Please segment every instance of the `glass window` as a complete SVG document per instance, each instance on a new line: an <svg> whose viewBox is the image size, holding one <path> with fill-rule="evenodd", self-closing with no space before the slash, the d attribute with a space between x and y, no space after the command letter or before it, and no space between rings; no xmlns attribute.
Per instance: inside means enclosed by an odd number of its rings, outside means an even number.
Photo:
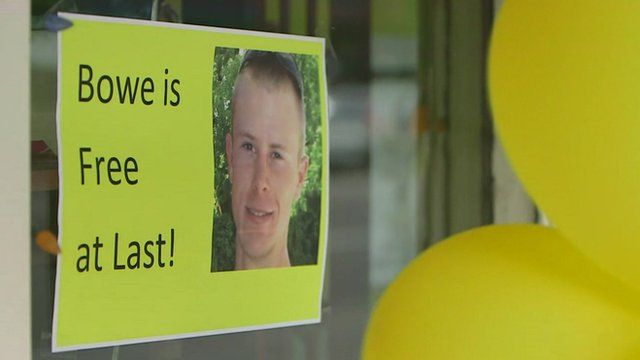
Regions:
<svg viewBox="0 0 640 360"><path fill-rule="evenodd" d="M493 2L484 0L462 2L406 0L133 0L32 0L31 64L32 234L36 241L32 247L32 335L33 359L317 359L358 358L366 325L374 303L387 286L416 254L452 233L492 222L504 214L496 205L494 179L505 179L510 173L495 145L486 100L484 71L488 36L493 14ZM329 96L330 149L330 198L328 256L321 324L51 354L50 349L55 282L58 186L55 114L56 106L56 31L65 26L54 14L59 11L325 37ZM517 194L511 199L526 215L533 214L532 205ZM507 184L516 182L508 177Z"/></svg>

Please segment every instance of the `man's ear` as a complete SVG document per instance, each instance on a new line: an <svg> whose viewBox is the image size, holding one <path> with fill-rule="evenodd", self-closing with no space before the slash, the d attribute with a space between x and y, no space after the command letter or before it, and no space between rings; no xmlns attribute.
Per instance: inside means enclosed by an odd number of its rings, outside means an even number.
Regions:
<svg viewBox="0 0 640 360"><path fill-rule="evenodd" d="M232 137L230 133L227 133L225 138L226 142L225 145L226 157L228 165L228 170L230 182L233 183L233 150Z"/></svg>
<svg viewBox="0 0 640 360"><path fill-rule="evenodd" d="M298 177L296 187L296 194L295 199L298 200L301 194L303 188L305 184L307 173L309 165L309 159L307 155L303 154L299 161L298 166Z"/></svg>

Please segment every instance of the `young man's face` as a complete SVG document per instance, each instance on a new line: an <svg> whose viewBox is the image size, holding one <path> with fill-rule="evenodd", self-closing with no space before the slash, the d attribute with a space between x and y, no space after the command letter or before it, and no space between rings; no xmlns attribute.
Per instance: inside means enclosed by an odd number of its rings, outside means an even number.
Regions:
<svg viewBox="0 0 640 360"><path fill-rule="evenodd" d="M232 133L226 136L226 149L232 186L232 209L236 230L236 239L245 255L258 262L286 246L289 220L293 203L299 195L305 179L308 161L302 150L301 124L302 120L302 109L291 84L287 82L274 86L262 84L255 80L247 73L242 73L236 85Z"/></svg>

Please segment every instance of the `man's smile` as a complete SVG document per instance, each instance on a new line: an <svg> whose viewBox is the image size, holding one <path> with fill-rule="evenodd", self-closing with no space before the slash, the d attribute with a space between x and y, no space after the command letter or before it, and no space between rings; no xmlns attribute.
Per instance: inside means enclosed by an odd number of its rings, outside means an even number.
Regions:
<svg viewBox="0 0 640 360"><path fill-rule="evenodd" d="M259 218L265 218L270 216L273 215L274 211L270 211L259 209L248 207L246 207L247 211L252 215Z"/></svg>

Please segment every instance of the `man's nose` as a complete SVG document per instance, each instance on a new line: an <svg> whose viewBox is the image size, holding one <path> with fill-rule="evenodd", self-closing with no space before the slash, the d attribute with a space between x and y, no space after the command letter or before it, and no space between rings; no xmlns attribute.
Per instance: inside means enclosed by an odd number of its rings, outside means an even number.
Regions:
<svg viewBox="0 0 640 360"><path fill-rule="evenodd" d="M267 192L270 188L269 179L269 175L268 160L266 157L258 156L255 164L254 181L254 190L261 192Z"/></svg>

